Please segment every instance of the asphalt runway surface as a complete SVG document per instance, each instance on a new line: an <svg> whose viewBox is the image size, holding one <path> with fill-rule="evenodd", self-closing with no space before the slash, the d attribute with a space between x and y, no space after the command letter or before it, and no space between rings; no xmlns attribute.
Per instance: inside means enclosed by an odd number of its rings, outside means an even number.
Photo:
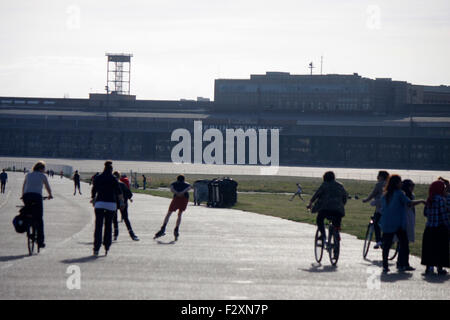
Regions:
<svg viewBox="0 0 450 320"><path fill-rule="evenodd" d="M424 277L419 258L411 256L410 261L417 271L397 274L394 261L390 266L392 273L381 276L381 251L371 249L367 261L362 258L363 241L342 233L341 253L337 267L332 267L326 255L320 265L315 262L313 246L315 226L237 210L200 207L189 204L182 221L179 240L174 242L172 232L177 216L172 216L164 237L153 241L153 235L159 230L170 200L136 193L129 209L130 220L140 241L131 241L124 224L120 222L120 235L105 257L103 247L98 258L92 256L94 211L90 202L90 186L82 182L82 195L73 195L73 182L65 178L54 177L49 179L55 198L44 202L46 246L38 255L28 256L25 234L16 234L11 222L18 210L20 192L24 177L23 173L10 173L6 193L0 195L0 299L140 299L163 300L182 299L207 300L230 300L364 299L449 299L450 277Z"/></svg>

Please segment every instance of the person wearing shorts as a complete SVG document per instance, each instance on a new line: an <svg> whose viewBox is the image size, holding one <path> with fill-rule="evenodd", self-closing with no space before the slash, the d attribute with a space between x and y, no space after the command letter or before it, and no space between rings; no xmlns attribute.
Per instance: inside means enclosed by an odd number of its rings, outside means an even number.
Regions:
<svg viewBox="0 0 450 320"><path fill-rule="evenodd" d="M172 200L162 226L160 230L155 234L154 239L164 236L166 227L172 213L178 210L178 217L174 231L175 241L177 241L179 236L179 227L181 223L182 214L186 209L187 205L189 201L189 195L188 191L193 187L190 184L185 182L185 178L183 175L179 175L176 181L171 184L170 189L174 195Z"/></svg>

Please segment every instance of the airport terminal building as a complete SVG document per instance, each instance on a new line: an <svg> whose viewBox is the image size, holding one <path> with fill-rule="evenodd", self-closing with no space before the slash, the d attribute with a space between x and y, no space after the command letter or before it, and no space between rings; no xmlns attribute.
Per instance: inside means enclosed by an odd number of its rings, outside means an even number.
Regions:
<svg viewBox="0 0 450 320"><path fill-rule="evenodd" d="M450 87L413 85L407 82L388 79L368 79L357 74L349 75L294 75L278 72L268 72L263 75L251 75L249 79L215 79L214 102L206 99L173 101L139 100L134 96L114 94L91 94L89 99L69 99L0 97L0 156L13 156L138 160L157 161L171 161L171 150L177 142L171 140L172 131L181 128L194 132L194 121L202 121L203 129L216 128L225 134L226 129L279 129L279 164L293 166L299 165L320 166L450 170Z"/></svg>

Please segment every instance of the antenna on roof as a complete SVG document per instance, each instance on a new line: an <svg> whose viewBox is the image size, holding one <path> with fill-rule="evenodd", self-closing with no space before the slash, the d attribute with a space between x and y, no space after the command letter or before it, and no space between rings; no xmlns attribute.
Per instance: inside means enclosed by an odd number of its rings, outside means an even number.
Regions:
<svg viewBox="0 0 450 320"><path fill-rule="evenodd" d="M309 65L310 71L311 76L312 74L313 68L316 68L313 66L313 62L312 61Z"/></svg>

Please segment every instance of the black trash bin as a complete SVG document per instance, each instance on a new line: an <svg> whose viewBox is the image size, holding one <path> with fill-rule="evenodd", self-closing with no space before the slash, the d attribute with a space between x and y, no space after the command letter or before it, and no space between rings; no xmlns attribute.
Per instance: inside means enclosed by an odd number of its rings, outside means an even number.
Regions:
<svg viewBox="0 0 450 320"><path fill-rule="evenodd" d="M232 179L228 177L224 178L212 180L208 185L209 197L208 206L215 207L219 207L223 208L226 207L231 207L236 204L237 200L237 187L238 183Z"/></svg>

